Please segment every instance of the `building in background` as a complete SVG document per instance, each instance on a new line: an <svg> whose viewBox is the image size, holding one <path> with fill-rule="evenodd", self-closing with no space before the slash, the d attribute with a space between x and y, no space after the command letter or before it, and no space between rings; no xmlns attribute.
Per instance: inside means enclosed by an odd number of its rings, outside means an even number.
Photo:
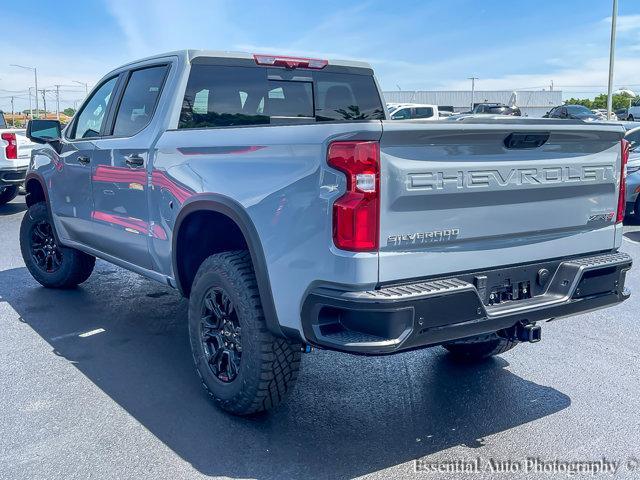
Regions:
<svg viewBox="0 0 640 480"><path fill-rule="evenodd" d="M383 91L386 103L409 103L432 104L442 106L452 106L455 112L469 111L471 109L472 95L471 91ZM523 116L541 117L553 107L562 104L562 90L551 90L535 91L523 90L515 92L516 96L516 104L521 110ZM515 91L480 91L476 90L473 95L475 104L483 102L508 104Z"/></svg>

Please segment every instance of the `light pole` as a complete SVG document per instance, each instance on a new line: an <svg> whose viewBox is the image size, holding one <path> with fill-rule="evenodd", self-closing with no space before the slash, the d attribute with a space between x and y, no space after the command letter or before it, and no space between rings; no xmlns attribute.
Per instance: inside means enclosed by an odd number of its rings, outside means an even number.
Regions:
<svg viewBox="0 0 640 480"><path fill-rule="evenodd" d="M609 67L608 89L607 100L607 119L611 120L612 114L612 93L613 85L614 63L615 52L616 30L618 4L618 0L613 0L613 6L611 30L610 52Z"/></svg>
<svg viewBox="0 0 640 480"><path fill-rule="evenodd" d="M87 95L88 97L88 83L78 81L74 80L73 81L73 82L83 86L85 87L85 99Z"/></svg>
<svg viewBox="0 0 640 480"><path fill-rule="evenodd" d="M478 77L470 77L467 79L470 79L472 83L471 84L471 111L473 111L474 107L475 100L474 95L475 97L475 80L478 80Z"/></svg>
<svg viewBox="0 0 640 480"><path fill-rule="evenodd" d="M35 88L35 99L36 115L39 116L38 113L39 108L38 105L38 95L37 97L38 90L37 71L36 67L23 66L21 65L13 64L9 66L12 66L29 70L31 70L34 72Z"/></svg>

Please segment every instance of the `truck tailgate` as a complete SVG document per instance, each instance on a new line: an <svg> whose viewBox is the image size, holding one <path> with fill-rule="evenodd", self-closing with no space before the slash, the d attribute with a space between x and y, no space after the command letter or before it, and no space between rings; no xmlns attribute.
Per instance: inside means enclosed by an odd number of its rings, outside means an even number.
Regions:
<svg viewBox="0 0 640 480"><path fill-rule="evenodd" d="M614 249L616 234L616 216L620 175L622 128L617 125L545 120L486 121L482 123L470 121L432 123L384 121L381 142L381 192L379 280L385 282L460 272Z"/></svg>

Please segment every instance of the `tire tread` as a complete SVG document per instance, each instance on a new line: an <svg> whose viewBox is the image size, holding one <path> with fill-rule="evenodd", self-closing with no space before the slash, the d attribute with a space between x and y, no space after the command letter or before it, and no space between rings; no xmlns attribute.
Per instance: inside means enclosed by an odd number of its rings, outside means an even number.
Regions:
<svg viewBox="0 0 640 480"><path fill-rule="evenodd" d="M301 352L286 339L275 336L267 329L257 284L249 251L232 251L211 255L201 264L193 283L195 289L203 276L208 272L222 268L232 277L231 281L238 289L238 294L253 313L251 320L255 326L256 338L244 338L246 330L243 330L243 354L245 350L244 346L247 341L257 344L255 350L258 354L254 362L259 370L256 383L245 380L241 392L230 401L219 399L206 383L199 369L195 368L204 388L220 407L229 412L238 415L250 415L276 407L293 387L300 367Z"/></svg>

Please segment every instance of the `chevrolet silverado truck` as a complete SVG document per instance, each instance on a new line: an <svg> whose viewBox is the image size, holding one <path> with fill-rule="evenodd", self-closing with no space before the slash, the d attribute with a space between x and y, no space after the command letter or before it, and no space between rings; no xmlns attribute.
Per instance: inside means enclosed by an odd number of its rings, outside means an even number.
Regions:
<svg viewBox="0 0 640 480"><path fill-rule="evenodd" d="M624 281L632 259L618 250L621 244L627 146L622 125L588 124L578 120L462 117L456 120L399 122L390 120L371 68L367 63L269 55L188 50L151 57L122 66L101 79L64 132L54 120L35 120L28 125L28 137L43 145L33 152L26 182L28 208L20 229L21 249L26 266L37 281L50 288L72 288L89 278L97 257L179 290L189 300L188 325L196 371L217 405L234 414L245 415L275 407L294 385L303 352L316 348L368 355L388 354L440 345L460 359L475 362L506 351L521 343L540 341L543 322L617 304L629 297Z"/></svg>
<svg viewBox="0 0 640 480"><path fill-rule="evenodd" d="M3 112L0 112L0 206L5 204L14 199L17 195L19 190L19 186L23 184L25 180L27 168L29 164L31 150L34 145L26 138L24 129L8 128L4 116Z"/></svg>

